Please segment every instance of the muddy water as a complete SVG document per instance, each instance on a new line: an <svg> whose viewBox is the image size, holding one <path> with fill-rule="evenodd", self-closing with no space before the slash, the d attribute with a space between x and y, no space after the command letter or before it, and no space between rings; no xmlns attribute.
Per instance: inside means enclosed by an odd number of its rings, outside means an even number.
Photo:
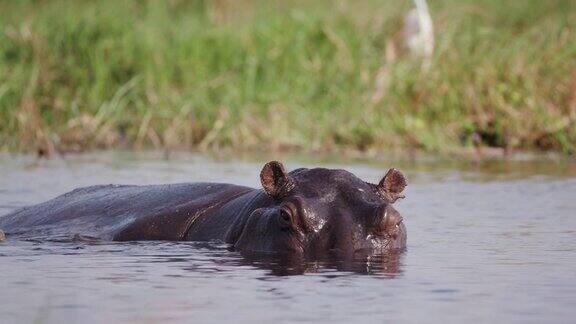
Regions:
<svg viewBox="0 0 576 324"><path fill-rule="evenodd" d="M0 323L112 323L125 322L152 323L161 321L203 323L228 321L232 323L309 322L349 323L420 322L460 323L464 322L569 323L576 319L576 166L570 162L534 161L497 162L477 164L430 160L415 163L398 161L393 164L405 170L410 182L406 200L397 203L408 227L408 250L400 255L343 263L336 260L319 260L302 264L284 263L273 260L247 260L218 243L194 243L148 242L123 244L70 242L66 243L22 242L9 239L0 244ZM236 162L193 156L178 156L167 162L154 154L97 153L39 162L24 156L0 155L0 216L25 205L43 201L80 186L113 183L143 184L197 181L214 181L256 186L261 162L256 158ZM312 160L294 159L286 163L289 168L319 164L348 169L366 180L376 181L392 163L363 161L343 162L333 158Z"/></svg>

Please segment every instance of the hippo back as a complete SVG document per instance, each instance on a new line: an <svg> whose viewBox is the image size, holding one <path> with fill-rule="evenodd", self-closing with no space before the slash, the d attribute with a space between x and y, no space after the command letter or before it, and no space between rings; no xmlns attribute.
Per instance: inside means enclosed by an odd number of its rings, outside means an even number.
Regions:
<svg viewBox="0 0 576 324"><path fill-rule="evenodd" d="M141 239L179 240L183 238L194 219L208 208L220 205L254 189L246 187L227 184L205 183L183 183L176 184L140 186L128 185L103 185L80 188L43 203L23 208L0 218L0 227L7 235L30 239L57 239L68 240L75 237L124 240Z"/></svg>

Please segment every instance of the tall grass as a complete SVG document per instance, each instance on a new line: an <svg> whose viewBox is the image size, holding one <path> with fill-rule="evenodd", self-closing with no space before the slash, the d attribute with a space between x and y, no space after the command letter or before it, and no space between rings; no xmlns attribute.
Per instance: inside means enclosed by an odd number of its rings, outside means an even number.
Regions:
<svg viewBox="0 0 576 324"><path fill-rule="evenodd" d="M403 50L401 32L403 18L412 1L225 1L0 1L0 148L4 150L77 150L114 147L208 149L231 147L244 149L375 150L414 148L440 152L470 145L475 136L489 146L528 149L559 150L570 154L576 152L576 5L573 0L522 1L470 0L429 0L435 26L436 46L430 69L422 69L420 61Z"/></svg>

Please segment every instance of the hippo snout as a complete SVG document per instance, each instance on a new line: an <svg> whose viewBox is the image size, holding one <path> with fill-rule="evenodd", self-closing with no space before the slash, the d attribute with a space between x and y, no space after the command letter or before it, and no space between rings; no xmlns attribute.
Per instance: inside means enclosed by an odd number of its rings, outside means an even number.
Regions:
<svg viewBox="0 0 576 324"><path fill-rule="evenodd" d="M406 228L403 221L403 217L394 208L389 205L383 205L377 210L374 222L369 233L369 240L373 248L377 250L387 249L394 250L403 250L406 246L406 236L407 238Z"/></svg>
<svg viewBox="0 0 576 324"><path fill-rule="evenodd" d="M385 228L384 230L387 235L393 239L396 239L401 235L403 222L403 218L399 215L395 215L390 217L389 217L387 221L386 220Z"/></svg>
<svg viewBox="0 0 576 324"><path fill-rule="evenodd" d="M380 236L395 238L401 233L403 221L403 218L393 207L384 205L379 208L376 212L375 219L372 226L371 233L375 235Z"/></svg>

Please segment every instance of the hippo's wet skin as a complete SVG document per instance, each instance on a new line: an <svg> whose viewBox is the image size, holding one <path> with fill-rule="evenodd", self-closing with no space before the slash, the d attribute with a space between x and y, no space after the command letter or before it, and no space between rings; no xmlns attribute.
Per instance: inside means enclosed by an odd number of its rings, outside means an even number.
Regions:
<svg viewBox="0 0 576 324"><path fill-rule="evenodd" d="M401 215L391 206L400 196L406 185L404 175L392 168L377 185L364 182L347 171L319 168L294 170L288 174L281 163L273 161L266 164L261 171L262 190L228 184L206 183L141 186L113 185L80 188L46 202L25 208L0 218L0 228L4 230L9 238L62 239L81 238L123 241L148 240L197 241L220 240L230 243L235 250L251 253L293 253L307 255L329 251L352 253L363 251L381 252L406 248L406 231Z"/></svg>

